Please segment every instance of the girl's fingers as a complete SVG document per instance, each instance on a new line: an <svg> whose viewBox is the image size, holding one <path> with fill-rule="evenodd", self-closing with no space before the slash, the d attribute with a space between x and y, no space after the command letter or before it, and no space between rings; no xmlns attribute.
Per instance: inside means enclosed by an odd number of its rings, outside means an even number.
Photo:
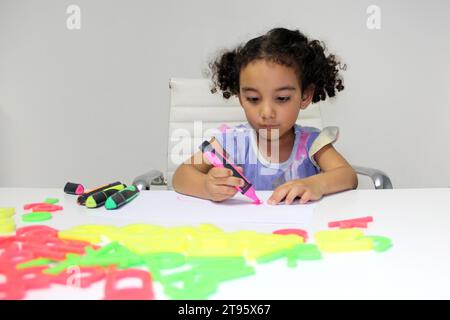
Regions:
<svg viewBox="0 0 450 320"><path fill-rule="evenodd" d="M236 188L227 186L217 186L215 191L217 192L215 193L226 196L231 196L235 195L237 191Z"/></svg>
<svg viewBox="0 0 450 320"><path fill-rule="evenodd" d="M209 174L213 177L216 178L223 178L232 176L232 172L230 169L215 167L214 167L209 170Z"/></svg>
<svg viewBox="0 0 450 320"><path fill-rule="evenodd" d="M287 195L285 200L285 204L289 205L292 204L296 197L304 197L302 196L306 193L304 188L296 186L296 187L291 188Z"/></svg>
<svg viewBox="0 0 450 320"><path fill-rule="evenodd" d="M306 193L305 191L301 197L300 202L302 204L308 203L307 202L311 200L312 200L312 196L310 191L306 191Z"/></svg>
<svg viewBox="0 0 450 320"><path fill-rule="evenodd" d="M267 202L268 204L273 205L277 204L286 197L286 196L290 189L288 186L282 186L275 189L275 190Z"/></svg>
<svg viewBox="0 0 450 320"><path fill-rule="evenodd" d="M216 179L215 183L218 185L233 186L243 186L244 182L242 179L235 177L230 177L226 178L220 178Z"/></svg>
<svg viewBox="0 0 450 320"><path fill-rule="evenodd" d="M214 167L209 170L209 174L214 177L217 178L222 178L229 177L233 176L233 172L231 169L216 167ZM236 167L240 173L243 173L243 171L242 167L238 166Z"/></svg>
<svg viewBox="0 0 450 320"><path fill-rule="evenodd" d="M211 193L213 196L214 201L222 201L235 195L239 191L235 188L244 185L244 180L240 178L233 176L232 170L225 168L212 167L208 173L210 177L208 183L210 187ZM242 167L236 167L241 173L243 172Z"/></svg>

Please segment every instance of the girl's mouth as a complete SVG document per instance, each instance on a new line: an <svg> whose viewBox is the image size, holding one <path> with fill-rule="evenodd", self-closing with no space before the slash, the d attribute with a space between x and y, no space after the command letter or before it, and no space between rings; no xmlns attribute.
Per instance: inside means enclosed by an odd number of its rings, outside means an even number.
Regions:
<svg viewBox="0 0 450 320"><path fill-rule="evenodd" d="M273 130L280 128L278 127L280 126L272 125L264 125L260 127L260 129Z"/></svg>

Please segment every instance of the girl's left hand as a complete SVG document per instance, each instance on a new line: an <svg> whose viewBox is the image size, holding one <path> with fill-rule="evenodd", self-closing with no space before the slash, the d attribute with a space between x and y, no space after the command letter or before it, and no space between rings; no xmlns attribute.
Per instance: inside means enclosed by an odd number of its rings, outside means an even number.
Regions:
<svg viewBox="0 0 450 320"><path fill-rule="evenodd" d="M300 203L304 204L311 200L317 200L322 199L323 193L318 183L315 183L309 179L298 179L296 180L289 181L282 185L276 188L271 196L268 200L267 203L271 205L277 204L285 198L285 204L289 205L293 203L293 202L296 197L300 197Z"/></svg>

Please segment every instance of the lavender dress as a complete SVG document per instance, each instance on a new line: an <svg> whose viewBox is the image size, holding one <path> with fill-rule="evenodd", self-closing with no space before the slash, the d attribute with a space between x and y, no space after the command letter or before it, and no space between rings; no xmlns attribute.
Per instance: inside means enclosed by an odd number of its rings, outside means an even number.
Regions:
<svg viewBox="0 0 450 320"><path fill-rule="evenodd" d="M314 160L314 154L326 145L335 142L338 136L338 127L327 127L322 130L311 127L306 127L295 125L294 129L295 135L295 139L294 146L290 155L289 159L281 163L271 163L261 155L258 149L256 135L250 124L246 123L213 135L226 151L230 160L243 168L244 174L257 190L272 190L290 180L305 178L316 174L320 172L320 168Z"/></svg>

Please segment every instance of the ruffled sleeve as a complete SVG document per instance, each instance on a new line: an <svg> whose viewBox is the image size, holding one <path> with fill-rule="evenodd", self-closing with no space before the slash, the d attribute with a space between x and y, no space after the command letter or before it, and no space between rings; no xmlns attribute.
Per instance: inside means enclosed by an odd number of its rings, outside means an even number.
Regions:
<svg viewBox="0 0 450 320"><path fill-rule="evenodd" d="M327 127L323 128L312 144L310 148L308 153L310 161L313 163L316 168L320 171L320 167L319 166L316 162L314 158L314 155L325 146L329 144L335 143L337 141L339 134L339 128L334 126L329 126L331 127Z"/></svg>

